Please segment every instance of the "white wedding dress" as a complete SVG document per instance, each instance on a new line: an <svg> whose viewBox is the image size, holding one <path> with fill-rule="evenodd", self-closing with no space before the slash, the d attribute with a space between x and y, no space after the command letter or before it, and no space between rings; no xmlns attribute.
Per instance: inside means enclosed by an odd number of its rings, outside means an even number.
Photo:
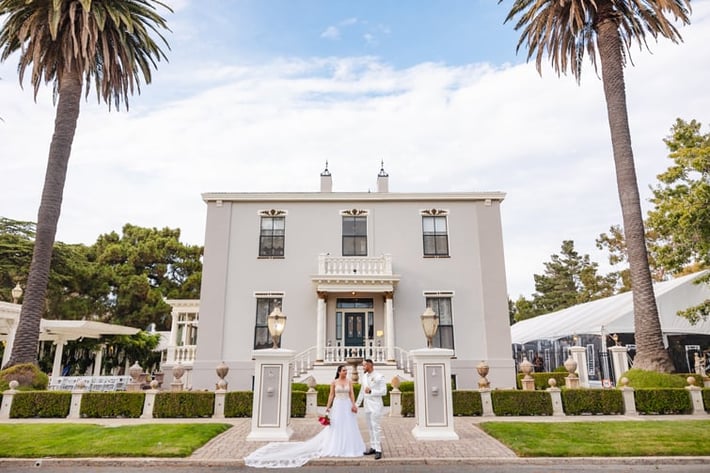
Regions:
<svg viewBox="0 0 710 473"><path fill-rule="evenodd" d="M261 468L275 468L300 467L313 458L326 457L358 457L363 455L365 447L357 422L357 415L351 411L352 404L349 396L350 390L349 386L341 386L336 383L334 401L329 415L331 423L310 439L302 442L277 442L268 444L256 450L244 459L246 466Z"/></svg>

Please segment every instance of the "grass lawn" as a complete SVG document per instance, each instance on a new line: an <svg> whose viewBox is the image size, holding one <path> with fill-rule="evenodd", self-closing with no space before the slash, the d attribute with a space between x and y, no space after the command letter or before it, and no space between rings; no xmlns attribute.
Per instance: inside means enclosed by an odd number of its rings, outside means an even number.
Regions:
<svg viewBox="0 0 710 473"><path fill-rule="evenodd" d="M230 424L162 424L110 427L88 424L57 423L55 424L0 424L0 457L28 458L45 457L184 457L189 455L212 438L230 428Z"/></svg>
<svg viewBox="0 0 710 473"><path fill-rule="evenodd" d="M486 422L479 425L482 429L512 449L519 457L554 457L605 456L610 457L633 456L710 456L710 420L689 420L675 421L653 420L647 421L563 422L559 423L523 422Z"/></svg>

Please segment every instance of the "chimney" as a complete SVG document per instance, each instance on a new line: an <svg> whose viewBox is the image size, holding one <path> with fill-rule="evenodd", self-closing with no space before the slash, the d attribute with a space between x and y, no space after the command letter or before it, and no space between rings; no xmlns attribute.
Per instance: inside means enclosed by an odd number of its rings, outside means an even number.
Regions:
<svg viewBox="0 0 710 473"><path fill-rule="evenodd" d="M331 174L328 169L328 163L326 160L324 171L320 175L320 192L332 192L332 178Z"/></svg>
<svg viewBox="0 0 710 473"><path fill-rule="evenodd" d="M377 181L377 193L389 193L388 186L388 175L384 169L384 164L382 160L381 164L381 168L378 174Z"/></svg>

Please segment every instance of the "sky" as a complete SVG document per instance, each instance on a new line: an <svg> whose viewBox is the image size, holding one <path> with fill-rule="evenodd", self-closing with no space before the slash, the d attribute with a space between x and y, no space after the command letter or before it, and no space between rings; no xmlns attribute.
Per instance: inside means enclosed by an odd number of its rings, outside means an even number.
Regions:
<svg viewBox="0 0 710 473"><path fill-rule="evenodd" d="M129 99L130 110L111 111L92 94L83 103L70 160L57 239L64 242L92 244L101 233L120 232L124 224L181 229L181 242L203 245L206 211L202 192L316 192L326 160L333 177L333 191L373 191L381 161L389 175L390 192L506 192L501 211L509 297L534 293L533 274L539 274L564 240L574 240L576 249L608 271L607 255L594 247L596 237L621 221L602 83L588 61L580 85L570 76L558 77L546 63L540 76L523 49L515 54L519 35L505 18L512 1L476 0L286 0L165 0L174 12L162 11L172 31L166 33L168 62L159 63L150 83ZM710 124L710 0L693 1L692 25L680 27L683 43L649 39L650 53L634 47L625 77L633 147L644 210L649 210L650 187L671 163L663 141L677 117ZM31 84L18 85L16 55L0 64L0 217L35 222L54 122L51 87L42 87L35 102Z"/></svg>

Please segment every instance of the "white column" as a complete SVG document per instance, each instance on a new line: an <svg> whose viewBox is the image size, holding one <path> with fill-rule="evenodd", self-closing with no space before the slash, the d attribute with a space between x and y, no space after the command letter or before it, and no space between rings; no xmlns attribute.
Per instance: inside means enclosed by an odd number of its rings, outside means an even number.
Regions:
<svg viewBox="0 0 710 473"><path fill-rule="evenodd" d="M327 303L326 294L318 291L317 312L316 339L316 361L323 361L325 357L326 319L326 315Z"/></svg>
<svg viewBox="0 0 710 473"><path fill-rule="evenodd" d="M454 429L451 384L451 365L450 361L453 355L453 350L437 348L415 349L409 352L415 365L415 407L416 425L411 432L416 440L458 440L458 436Z"/></svg>
<svg viewBox="0 0 710 473"><path fill-rule="evenodd" d="M391 292L385 293L385 322L386 356L387 361L395 361L395 344L394 327L393 304L393 296Z"/></svg>
<svg viewBox="0 0 710 473"><path fill-rule="evenodd" d="M628 371L628 351L627 347L623 346L613 346L608 349L611 353L612 365L614 373L614 377L618 386L619 382L625 372Z"/></svg>
<svg viewBox="0 0 710 473"><path fill-rule="evenodd" d="M101 376L101 369L102 365L103 351L106 345L100 344L97 349L95 353L94 365L93 370L93 376Z"/></svg>
<svg viewBox="0 0 710 473"><path fill-rule="evenodd" d="M290 363L293 358L294 351L285 349L264 349L252 351L252 357L255 361L255 375L251 431L247 437L247 441L288 441L294 432L290 425L291 391L291 380Z"/></svg>
<svg viewBox="0 0 710 473"><path fill-rule="evenodd" d="M577 371L579 378L580 386L587 388L589 387L589 380L587 362L587 356L586 358L587 351L585 347L579 346L571 346L570 349L570 353L572 357L577 363Z"/></svg>
<svg viewBox="0 0 710 473"><path fill-rule="evenodd" d="M5 366L9 359L13 348L16 331L17 325L17 320L8 320L9 327L8 334L7 334L5 347L2 359L2 363L0 366Z"/></svg>
<svg viewBox="0 0 710 473"><path fill-rule="evenodd" d="M63 347L66 342L62 337L59 337L54 343L56 347L55 352L54 360L53 364L52 375L51 375L54 380L61 376L62 371L62 367L61 363L62 361Z"/></svg>

